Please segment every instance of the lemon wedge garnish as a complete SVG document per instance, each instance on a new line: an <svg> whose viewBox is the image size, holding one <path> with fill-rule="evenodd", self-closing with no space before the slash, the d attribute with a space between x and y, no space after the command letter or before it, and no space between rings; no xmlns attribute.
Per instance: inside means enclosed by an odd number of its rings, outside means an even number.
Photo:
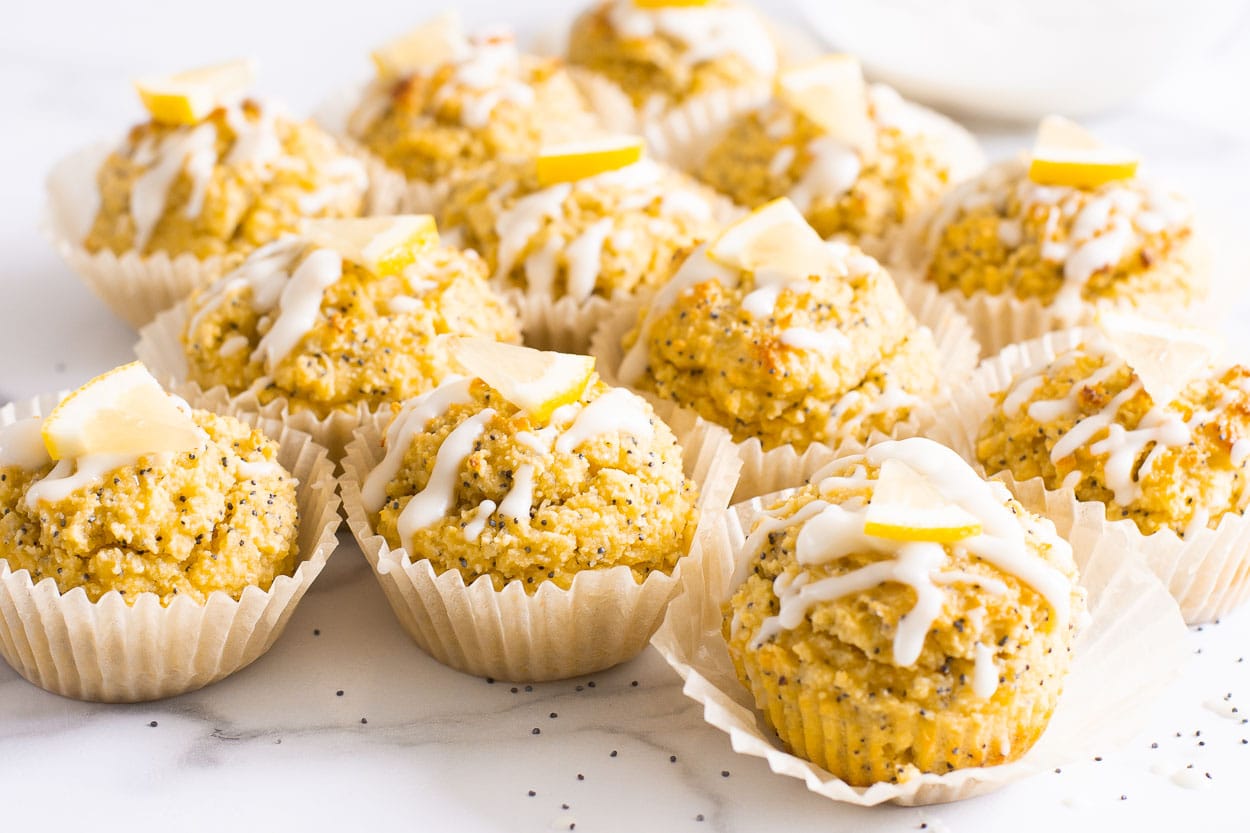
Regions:
<svg viewBox="0 0 1250 833"><path fill-rule="evenodd" d="M453 10L448 10L378 48L371 54L378 76L384 79L400 78L419 71L431 69L459 59L465 50L467 43L459 14Z"/></svg>
<svg viewBox="0 0 1250 833"><path fill-rule="evenodd" d="M1132 178L1136 173L1139 162L1138 156L1130 151L1105 145L1078 124L1058 116L1047 116L1040 123L1029 167L1029 178L1038 184L1093 188L1108 182Z"/></svg>
<svg viewBox="0 0 1250 833"><path fill-rule="evenodd" d="M204 436L188 412L178 407L176 400L166 393L141 362L134 362L109 371L91 380L70 394L57 405L44 420L41 433L50 457L55 460L80 457L91 454L141 454L187 451L198 447Z"/></svg>
<svg viewBox="0 0 1250 833"><path fill-rule="evenodd" d="M779 198L760 207L731 224L709 243L705 254L719 265L752 273L764 272L792 280L798 280L811 275L822 274L833 268L833 256L827 245L788 198Z"/></svg>
<svg viewBox="0 0 1250 833"><path fill-rule="evenodd" d="M305 236L316 245L336 251L346 260L362 266L380 277L397 274L412 263L420 252L438 246L439 236L435 220L431 215L394 215L396 216L312 220L306 221L304 227Z"/></svg>
<svg viewBox="0 0 1250 833"><path fill-rule="evenodd" d="M978 519L959 506L946 499L925 477L900 460L889 459L882 464L866 514L864 529L865 534L902 542L921 542L954 543L982 533L982 525Z"/></svg>
<svg viewBox="0 0 1250 833"><path fill-rule="evenodd" d="M640 161L644 153L644 143L642 137L628 135L624 136L612 136L589 140L542 147L536 161L539 184L545 187L566 182L571 182L625 167Z"/></svg>
<svg viewBox="0 0 1250 833"><path fill-rule="evenodd" d="M505 399L525 411L535 423L545 423L556 409L575 402L582 396L593 374L595 361L592 357L537 350L484 339L452 337L449 345L452 358L469 374L479 379L501 394Z"/></svg>
<svg viewBox="0 0 1250 833"><path fill-rule="evenodd" d="M862 148L872 143L875 135L875 127L869 115L867 92L860 63L852 56L835 53L783 71L776 77L775 92L778 98L816 124L832 137L854 148Z"/></svg>
<svg viewBox="0 0 1250 833"><path fill-rule="evenodd" d="M1106 311L1099 315L1097 325L1107 337L1115 351L1132 369L1155 404L1168 404L1191 381L1210 367L1219 346L1213 337L1200 330L1144 319L1135 315Z"/></svg>
<svg viewBox="0 0 1250 833"><path fill-rule="evenodd" d="M163 77L140 79L133 83L145 107L156 122L175 125L189 125L199 123L215 109L239 97L254 83L255 63L248 58L186 71Z"/></svg>

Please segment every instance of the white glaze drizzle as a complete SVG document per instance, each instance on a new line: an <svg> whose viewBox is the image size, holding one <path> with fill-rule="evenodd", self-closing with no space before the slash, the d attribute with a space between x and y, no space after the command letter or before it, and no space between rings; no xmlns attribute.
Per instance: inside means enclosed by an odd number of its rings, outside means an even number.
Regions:
<svg viewBox="0 0 1250 833"><path fill-rule="evenodd" d="M52 462L42 437L43 417L35 416L18 420L0 428L0 467L14 467L25 470L36 470Z"/></svg>
<svg viewBox="0 0 1250 833"><path fill-rule="evenodd" d="M476 507L470 519L463 528L464 537L469 541L477 541L484 529L490 517L495 511L497 507L496 503L488 499L483 501Z"/></svg>
<svg viewBox="0 0 1250 833"><path fill-rule="evenodd" d="M611 388L583 408L572 423L555 441L555 449L558 453L569 454L589 440L612 433L634 437L641 446L651 443L654 430L643 399L623 388Z"/></svg>
<svg viewBox="0 0 1250 833"><path fill-rule="evenodd" d="M974 647L973 693L984 701L990 699L996 691L999 685L999 677L997 668L994 662L994 648L978 642Z"/></svg>
<svg viewBox="0 0 1250 833"><path fill-rule="evenodd" d="M278 300L277 313L269 329L260 340L251 358L261 361L266 370L271 372L296 347L318 318L325 290L339 280L342 275L342 256L331 249L316 249L307 256L283 287Z"/></svg>
<svg viewBox="0 0 1250 833"><path fill-rule="evenodd" d="M858 153L852 148L829 136L822 136L811 141L807 148L811 159L801 178L789 191L788 196L800 212L808 212L815 200L835 200L850 189L858 179L861 171L861 161Z"/></svg>
<svg viewBox="0 0 1250 833"><path fill-rule="evenodd" d="M685 7L640 8L630 0L616 0L607 7L606 18L609 24L621 37L629 39L646 39L665 36L685 46L687 50L676 57L687 67L729 56L736 56L761 75L772 76L777 70L777 53L767 28L756 14L747 7L725 3Z"/></svg>
<svg viewBox="0 0 1250 833"><path fill-rule="evenodd" d="M461 468L485 429L485 425L495 414L494 409L486 408L463 421L447 435L439 449L426 486L412 497L401 512L397 522L397 530L401 542L408 542L415 533L428 527L446 516L453 504Z"/></svg>
<svg viewBox="0 0 1250 833"><path fill-rule="evenodd" d="M535 469L533 464L523 462L515 471L511 487L506 495L498 505L498 512L501 517L512 519L516 524L528 525L533 502L534 481Z"/></svg>

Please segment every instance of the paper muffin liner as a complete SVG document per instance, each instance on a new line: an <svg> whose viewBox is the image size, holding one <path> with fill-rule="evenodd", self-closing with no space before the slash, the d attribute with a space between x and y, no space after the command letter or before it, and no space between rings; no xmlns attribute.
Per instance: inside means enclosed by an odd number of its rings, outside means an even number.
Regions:
<svg viewBox="0 0 1250 833"><path fill-rule="evenodd" d="M671 575L653 571L640 585L626 566L579 571L567 591L545 581L531 596L517 580L496 591L486 575L466 586L457 569L436 574L428 558L413 562L405 549L392 550L382 536L376 534L361 500L360 484L382 457L385 425L381 419L362 426L347 451L341 483L348 522L402 626L422 649L439 661L466 673L516 682L560 679L590 673L616 665L638 654L659 625L669 600L681 580L701 582L708 538L717 527L733 490L739 464L726 431L687 414L671 425L683 449L683 468L700 486L700 518L690 551L678 561Z"/></svg>
<svg viewBox="0 0 1250 833"><path fill-rule="evenodd" d="M684 680L683 693L702 705L706 721L729 735L734 751L765 759L774 772L803 780L811 791L837 801L868 807L887 802L906 805L936 804L982 795L1007 784L1101 751L1132 738L1146 722L1152 702L1181 674L1189 657L1186 629L1172 599L1157 578L1139 562L1123 559L1118 540L1099 541L1089 552L1080 580L1086 589L1089 616L1076 637L1072 666L1053 717L1039 741L1016 762L994 766L962 769L943 775L921 773L902 783L852 787L815 764L787 752L756 711L751 693L739 682L722 635L722 604L732 594L735 571L745 572L743 546L747 531L763 509L789 493L784 492L738 505L724 514L725 522L712 538L703 576L685 579L652 643Z"/></svg>
<svg viewBox="0 0 1250 833"><path fill-rule="evenodd" d="M201 688L242 669L263 655L276 642L299 601L321 572L336 546L339 515L333 464L309 436L253 415L237 414L242 421L259 428L279 443L278 460L297 480L299 565L292 576L278 576L267 591L248 586L237 601L223 592L214 592L202 606L183 596L164 608L155 593L141 593L131 606L114 590L92 603L81 587L62 595L51 577L34 584L27 570L12 572L6 560L0 558L0 654L21 676L41 688L66 697L101 702L139 702L173 696ZM0 409L0 425L48 412L66 393L10 404Z"/></svg>
<svg viewBox="0 0 1250 833"><path fill-rule="evenodd" d="M689 173L695 171L709 152L739 117L764 105L772 97L768 86L745 86L719 89L693 97L657 116L643 121L642 130L651 157Z"/></svg>
<svg viewBox="0 0 1250 833"><path fill-rule="evenodd" d="M1083 567L1092 552L1114 540L1120 559L1147 567L1163 582L1179 605L1186 622L1196 624L1218 620L1250 598L1250 518L1234 512L1226 513L1214 529L1204 528L1183 538L1169 528L1145 535L1131 519L1107 520L1103 502L1078 500L1073 489L1047 489L1041 477L1020 482L1006 471L995 474L1028 509L1052 519L1059 533L1071 541L1078 566ZM932 424L924 428L926 435L945 443L983 472L976 455L976 443L982 426L994 407L993 395L1007 388L1012 380L1031 368L1041 368L1060 354L1079 345L1091 332L1083 328L1048 333L1037 339L1007 347L995 357L986 359L943 411L928 417Z"/></svg>
<svg viewBox="0 0 1250 833"><path fill-rule="evenodd" d="M940 409L951 392L957 389L972 373L977 364L979 348L968 324L953 306L929 286L899 286L902 300L920 324L932 331L942 376L943 390L929 402L931 408ZM735 443L743 464L733 502L803 484L815 472L843 453L861 449L863 445L850 438L836 447L814 442L801 452L790 444L765 451L758 437ZM609 385L625 386L618 374L624 355L622 339L637 323L645 300L640 299L616 307L594 332L590 348L600 375ZM887 438L900 439L920 434L930 411L926 409L914 409L910 417L895 424ZM680 407L647 391L634 390L647 399L665 420Z"/></svg>
<svg viewBox="0 0 1250 833"><path fill-rule="evenodd" d="M98 144L70 154L55 165L47 180L47 203L42 227L56 251L92 292L120 319L137 329L199 287L219 277L234 263L230 258L219 256L201 259L189 254L173 256L163 252L145 256L133 251L119 255L107 250L90 253L83 244L95 215L85 216L87 210L99 202L92 192L96 187L95 175L113 146L108 144Z"/></svg>
<svg viewBox="0 0 1250 833"><path fill-rule="evenodd" d="M187 321L187 306L181 303L160 314L140 331L135 350L136 356L169 391L181 397L194 407L219 413L248 414L279 422L311 436L313 440L326 449L332 462L339 460L355 429L380 412L389 410L389 403L372 408L366 403L360 403L351 409L335 410L322 418L310 409L292 410L290 401L282 396L263 404L253 390L232 394L225 386L219 385L206 390L190 379L181 335Z"/></svg>

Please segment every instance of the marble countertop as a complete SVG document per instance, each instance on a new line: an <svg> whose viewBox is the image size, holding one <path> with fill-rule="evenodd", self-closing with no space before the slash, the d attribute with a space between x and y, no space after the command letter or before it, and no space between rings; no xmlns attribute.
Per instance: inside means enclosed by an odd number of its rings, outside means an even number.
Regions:
<svg viewBox="0 0 1250 833"><path fill-rule="evenodd" d="M682 694L679 680L653 650L610 672L565 682L515 687L460 675L430 660L404 635L345 529L341 547L273 650L250 668L204 691L153 704L117 707L78 703L41 692L0 664L0 781L6 827L141 829L287 828L506 831L764 830L963 831L1008 827L1013 830L1245 830L1243 785L1250 768L1250 653L1250 609L1190 634L1193 654L1182 678L1155 708L1148 728L1128 744L968 803L926 808L851 809L814 796L799 782L770 773L762 761L737 755ZM324 93L367 71L366 49L440 4L360 0L306 20L287 3L150 4L136 0L95 3L60 1L8 8L0 35L0 81L8 111L0 137L0 298L0 402L76 384L130 358L134 336L80 285L38 233L43 175L57 158L83 144L118 134L141 115L128 80L141 73L251 54L262 59L262 91L281 97L297 112L310 110ZM1250 350L1247 237L1243 206L1250 183L1250 112L1241 106L1250 72L1250 18L1245 18L1211 49L1179 66L1151 93L1093 124L1101 135L1143 151L1153 171L1197 197L1216 246L1217 264L1228 293L1222 326L1237 350ZM995 157L1025 146L1028 130L980 125L978 131ZM550 26L579 2L528 3L524 24ZM494 21L491 2L461 3L471 21Z"/></svg>

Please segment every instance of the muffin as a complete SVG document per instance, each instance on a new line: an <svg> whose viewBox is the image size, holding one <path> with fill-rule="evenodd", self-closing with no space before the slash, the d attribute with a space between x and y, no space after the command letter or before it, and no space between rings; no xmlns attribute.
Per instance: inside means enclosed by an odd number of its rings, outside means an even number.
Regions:
<svg viewBox="0 0 1250 833"><path fill-rule="evenodd" d="M181 306L153 325L146 355L170 348L185 358L186 372L179 377L205 391L221 386L233 398L246 397L256 411L274 407L321 422L350 418L353 428L363 415L437 387L453 371L444 341L449 333L515 341L519 337L515 315L487 283L487 266L475 253L441 246L431 218L420 215L332 222L309 226L305 236L287 238L260 250L235 271L196 293ZM361 234L383 248L372 253L355 238ZM155 358L155 366L168 367L172 362ZM342 444L323 437L328 445Z"/></svg>
<svg viewBox="0 0 1250 833"><path fill-rule="evenodd" d="M1049 146L1054 121L1044 124L1031 159L1003 161L947 196L914 230L909 245L913 271L964 306L984 348L991 354L1012 342L1034 338L1047 331L1092 322L1098 310L1109 306L1128 307L1140 314L1163 318L1202 300L1208 289L1190 203L1183 197L1139 177L1134 159L1117 167L1098 161L1101 154L1113 152L1099 147L1074 150Z"/></svg>
<svg viewBox="0 0 1250 833"><path fill-rule="evenodd" d="M613 302L656 288L679 253L709 237L731 210L717 196L684 175L641 156L641 139L621 137L583 145L548 145L533 160L494 163L479 176L453 185L439 215L440 226L486 259L497 287L514 292L522 306L527 341L540 346L584 351L592 327Z"/></svg>
<svg viewBox="0 0 1250 833"><path fill-rule="evenodd" d="M1023 756L1043 732L1059 698L1070 663L1074 632L1085 607L1071 551L1049 522L1026 511L1000 484L983 481L953 452L929 440L914 438L877 444L863 454L837 460L806 485L774 505L755 527L739 560L747 573L724 608L723 627L733 665L765 718L791 753L812 761L852 786L904 782L919 774L1007 763Z"/></svg>
<svg viewBox="0 0 1250 833"><path fill-rule="evenodd" d="M1250 369L1240 365L1199 368L1194 377L1148 389L1141 376L1102 332L1091 329L1083 340L1048 363L1021 374L1001 393L979 432L975 456L989 475L1008 470L1017 481L1041 478L1047 489L1072 491L1079 500L1103 504L1107 520L1130 519L1145 536L1167 528L1184 539L1200 529L1217 527L1226 514L1242 515L1250 501L1247 485L1250 457Z"/></svg>
<svg viewBox="0 0 1250 833"><path fill-rule="evenodd" d="M954 123L904 100L889 87L865 84L857 62L845 56L829 56L781 73L773 96L739 114L713 132L716 137L690 168L696 177L739 204L753 209L781 195L788 196L822 237L844 239L880 257L887 253L904 226L956 183L981 168L981 155L973 139Z"/></svg>
<svg viewBox="0 0 1250 833"><path fill-rule="evenodd" d="M694 412L728 429L737 443L756 442L765 453L786 446L801 453L811 445L835 446L846 441L864 442L875 433L890 434L924 400L940 394L942 382L933 334L910 314L888 272L875 260L846 243L824 243L791 203L783 199L769 205L694 250L678 267L666 285L637 310L623 310L603 332L617 335L616 360L604 363L619 381ZM952 381L971 367L945 369Z"/></svg>
<svg viewBox="0 0 1250 833"><path fill-rule="evenodd" d="M169 109L167 101L193 98L208 82L178 80L226 73L231 64L140 84L152 119L134 127L125 139L103 156L90 151L52 174L53 232L70 255L70 263L124 319L141 323L210 277L222 274L255 249L297 230L303 217L352 217L362 212L368 187L364 166L315 124L290 119L277 106L243 96L251 74L235 67L236 82L218 90L200 110Z"/></svg>
<svg viewBox="0 0 1250 833"><path fill-rule="evenodd" d="M559 60L521 54L511 33L501 32L466 38L455 24L440 17L405 37L417 37L422 46L413 50L397 43L381 51L393 56L383 60L375 53L379 74L366 89L346 125L350 135L384 163L413 182L424 184L427 203L445 182L475 174L482 165L498 158L532 156L544 142L578 139L600 130L595 113ZM432 203L412 207L429 210ZM432 49L426 41L441 45Z"/></svg>
<svg viewBox="0 0 1250 833"><path fill-rule="evenodd" d="M278 433L277 440L233 417L195 410L164 392L143 366L135 362L97 378L56 404L54 398L29 406L23 419L14 408L0 415L0 581L6 607L15 606L24 632L0 639L10 664L37 684L68 696L109 700L150 699L200 687L254 660L275 640L289 611L318 574L333 547L337 505L332 489L332 467L304 435ZM22 645L44 631L65 635L54 644ZM82 647L85 639L97 644L89 651Z"/></svg>
<svg viewBox="0 0 1250 833"><path fill-rule="evenodd" d="M574 22L568 41L568 61L607 77L625 91L643 115L654 115L696 96L723 89L766 86L773 78L779 61L778 50L766 20L745 4L724 0L698 4L671 4L622 0L605 0L584 11Z"/></svg>
<svg viewBox="0 0 1250 833"><path fill-rule="evenodd" d="M361 429L347 456L347 501L352 522L399 615L419 643L441 660L464 670L515 679L566 676L612 665L639 651L657 624L679 565L698 570L696 534L701 516L725 505L733 485L713 456L692 467L674 433L639 396L601 382L589 357L547 353L480 340L458 339L453 350L470 375L403 404L385 431L384 448L378 449L379 432ZM707 450L707 429L699 429L687 451Z"/></svg>

